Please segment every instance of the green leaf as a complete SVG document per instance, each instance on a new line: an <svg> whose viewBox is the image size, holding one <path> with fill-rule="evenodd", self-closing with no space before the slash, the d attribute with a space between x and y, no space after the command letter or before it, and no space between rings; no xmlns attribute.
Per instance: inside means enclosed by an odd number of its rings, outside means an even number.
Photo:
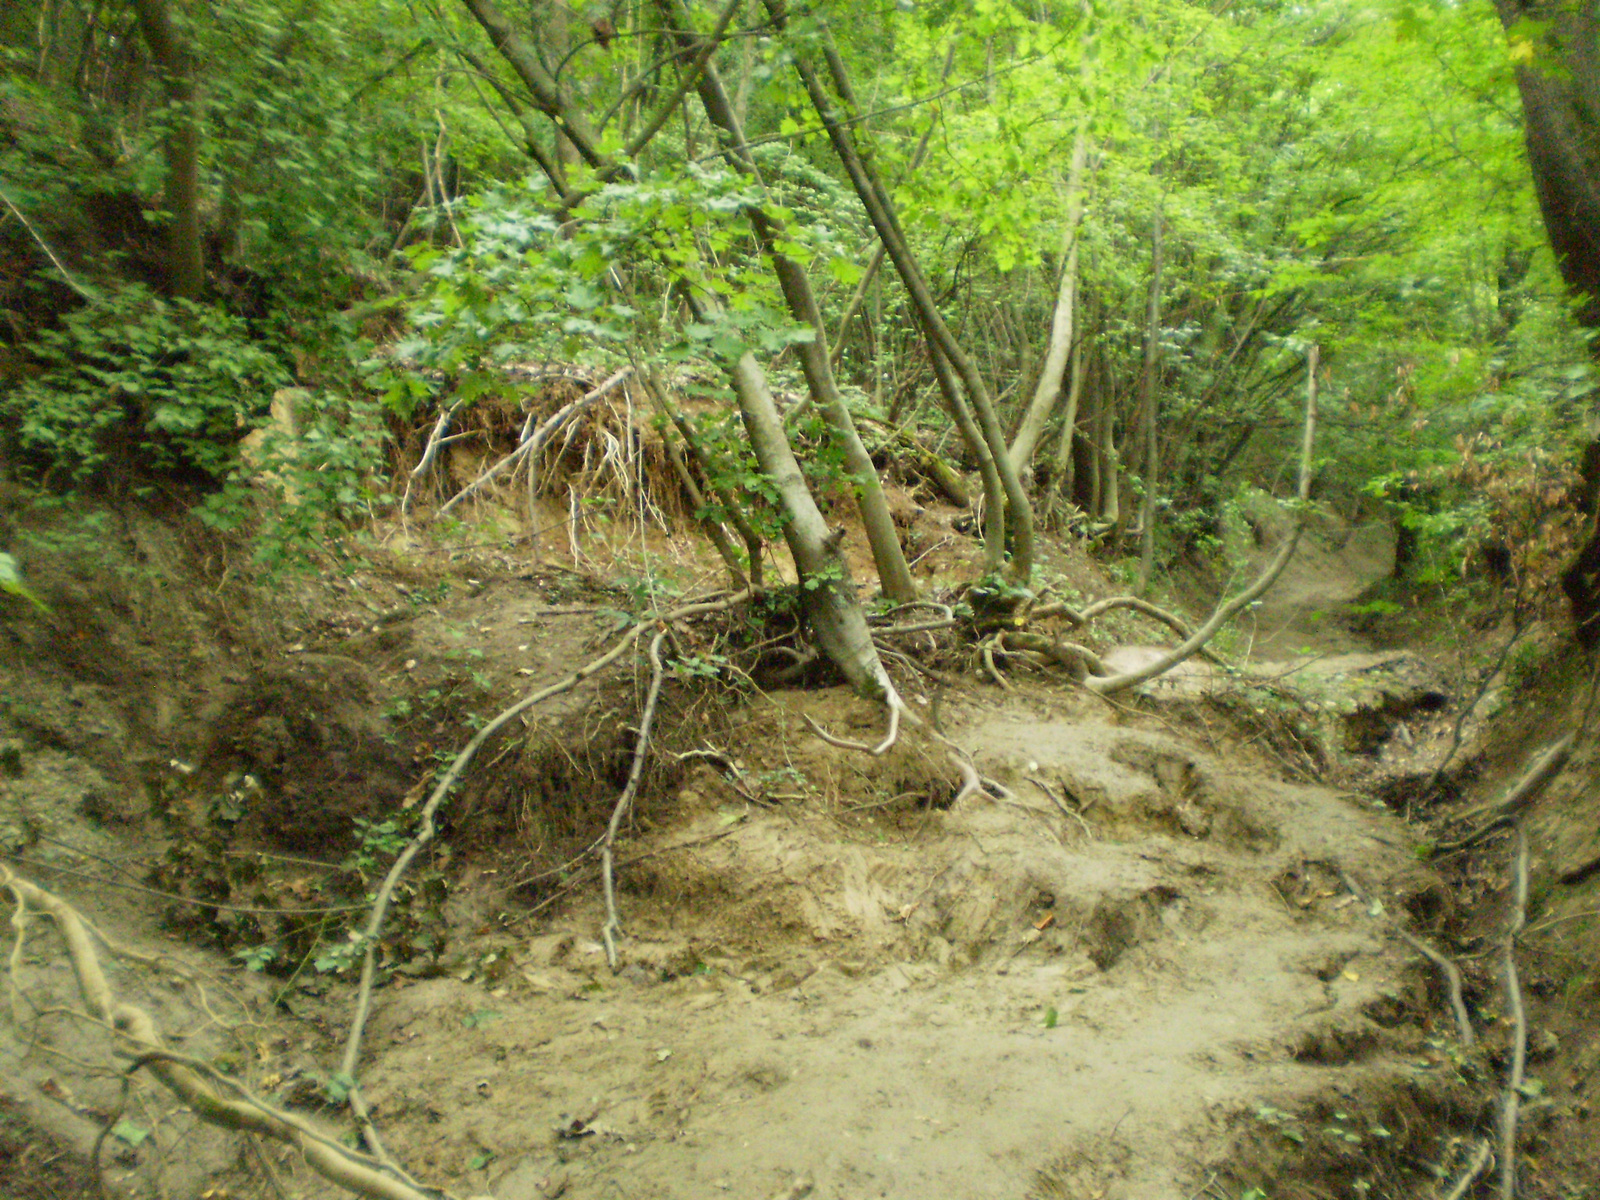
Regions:
<svg viewBox="0 0 1600 1200"><path fill-rule="evenodd" d="M7 553L0 552L0 593L16 596L29 602L41 611L48 614L52 611L22 582L21 574L14 557Z"/></svg>
<svg viewBox="0 0 1600 1200"><path fill-rule="evenodd" d="M130 1146L135 1147L139 1146L150 1136L150 1132L132 1121L125 1118L117 1121L113 1126L111 1131L112 1135Z"/></svg>

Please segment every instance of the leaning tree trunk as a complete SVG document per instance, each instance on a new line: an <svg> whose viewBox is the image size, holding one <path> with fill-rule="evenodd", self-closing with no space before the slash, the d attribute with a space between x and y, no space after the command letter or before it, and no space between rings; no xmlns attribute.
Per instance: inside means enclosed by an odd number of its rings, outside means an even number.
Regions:
<svg viewBox="0 0 1600 1200"><path fill-rule="evenodd" d="M830 531L806 484L764 374L753 355L747 352L728 368L744 424L761 469L774 482L785 518L784 534L794 560L810 625L822 650L857 692L879 699L890 711L895 728L905 707L882 664L855 594L848 566L839 548L839 537ZM622 165L605 154L591 124L571 107L571 101L511 21L489 0L462 0L529 93L532 102L569 139L579 155L605 178L617 172ZM709 65L710 47L703 46L686 68L672 102L698 81L699 72ZM642 149L652 128L661 127L653 118L630 143L626 152ZM717 30L724 29L741 0L729 0Z"/></svg>
<svg viewBox="0 0 1600 1200"><path fill-rule="evenodd" d="M891 199L871 162L857 150L852 134L807 54L798 45L790 46L794 66L852 184L901 279L934 350L945 356L970 400L976 422L997 470L1004 496L986 496L989 505L1004 504L1009 520L1012 556L1003 569L1007 579L1024 583L1031 577L1034 560L1033 510L1012 459L988 388L973 363L949 330L904 236ZM853 115L859 112L844 67L823 29L823 56L837 92ZM778 28L787 30L789 14L785 0L762 0Z"/></svg>
<svg viewBox="0 0 1600 1200"><path fill-rule="evenodd" d="M778 491L785 514L784 533L802 583L801 592L812 629L824 653L840 669L853 689L895 707L901 702L882 665L862 611L855 598L848 565L839 550L838 538L830 529L810 493L789 442L764 373L751 353L745 352L730 371L744 424L759 464Z"/></svg>

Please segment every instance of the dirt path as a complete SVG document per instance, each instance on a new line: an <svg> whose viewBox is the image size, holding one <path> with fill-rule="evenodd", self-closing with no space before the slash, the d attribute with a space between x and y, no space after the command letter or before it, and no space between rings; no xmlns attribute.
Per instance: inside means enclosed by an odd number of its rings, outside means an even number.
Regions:
<svg viewBox="0 0 1600 1200"><path fill-rule="evenodd" d="M1160 691L1126 706L1054 686L1011 693L973 689L927 704L996 786L951 805L949 763L905 747L880 760L835 749L804 730L801 713L840 730L876 721L871 706L839 692L788 693L748 709L729 748L751 773L784 778L788 797L771 808L746 802L710 766L693 771L673 801L655 806L622 853L623 969L613 975L597 938L604 914L592 889L555 917L519 918L483 855L452 901L455 940L486 947L476 966L453 977L395 981L377 995L361 1076L390 1151L423 1178L498 1200L744 1197L1181 1200L1220 1178L1228 1196L1295 1174L1347 1182L1359 1195L1419 1195L1422 1165L1446 1159L1442 1113L1455 1076L1433 1024L1440 1009L1420 960L1392 935L1391 920L1429 891L1400 823L1358 796L1286 780L1282 762L1251 747L1255 734L1202 701ZM1257 616L1256 651L1353 650L1354 642L1321 616L1387 569L1380 548L1352 538L1339 547L1318 539ZM335 1061L349 996L310 981L275 1015L247 997L259 1086L315 1100L316 1063ZM225 1139L149 1116L167 1167L152 1176L150 1152L118 1151L127 1176L183 1189L226 1174ZM93 1115L107 1106L111 1084L81 1079L9 1042L3 1064L33 1102L67 1079ZM529 650L527 628L504 598L464 615L491 653ZM1337 864L1380 899L1369 909L1339 883ZM415 640L387 650L410 673ZM280 1156L278 1171L304 1181L294 1161Z"/></svg>
<svg viewBox="0 0 1600 1200"><path fill-rule="evenodd" d="M1263 1108L1289 1110L1336 1091L1428 1090L1436 1073L1410 1020L1426 1000L1411 954L1388 935L1387 916L1353 902L1321 862L1335 861L1368 882L1404 877L1407 838L1399 823L1351 797L1231 771L1147 719L1109 723L1086 702L1039 715L1043 700L960 714L958 738L982 749L979 767L1008 784L1012 799L974 798L946 811L901 814L848 828L827 811L749 812L728 829L726 814L692 819L650 839L668 862L647 878L651 893L629 897L632 966L612 978L592 937L599 913L580 909L498 998L443 980L392 994L382 1005L369 1087L387 1108L440 1112L431 1142L470 1140L496 1157L477 1185L503 1200L569 1197L775 1196L798 1177L827 1199L1097 1195L1155 1200L1186 1197L1225 1160L1230 1128ZM436 1031L465 1027L446 1058ZM1043 781L1072 812L1051 801L1027 776Z"/></svg>

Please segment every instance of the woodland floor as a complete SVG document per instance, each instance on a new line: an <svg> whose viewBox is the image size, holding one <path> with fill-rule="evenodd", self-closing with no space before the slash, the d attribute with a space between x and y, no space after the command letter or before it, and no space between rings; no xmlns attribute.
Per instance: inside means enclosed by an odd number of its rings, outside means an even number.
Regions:
<svg viewBox="0 0 1600 1200"><path fill-rule="evenodd" d="M609 970L599 936L605 910L590 866L547 867L591 839L615 797L643 678L587 684L490 750L442 836L444 954L436 969L403 969L377 995L361 1076L390 1152L426 1183L499 1200L745 1197L1152 1200L1435 1195L1461 1170L1495 1082L1460 1054L1434 972L1393 930L1440 919L1442 881L1416 857L1417 834L1360 783L1425 768L1448 744L1448 664L1365 643L1346 610L1392 563L1387 530L1327 522L1230 647L1250 669L1241 684L1199 667L1120 704L1038 677L1006 692L968 678L910 698L1008 792L960 800L948 762L909 743L879 760L826 745L801 720L871 739L878 713L838 688L736 696L716 683L679 687L662 718L659 754L716 751L658 775L619 851L622 970ZM0 798L0 819L16 869L74 902L118 943L163 957L160 969L123 959L113 986L150 1009L186 1052L209 1056L262 1092L314 1110L349 1022L350 984L303 966L291 980L250 972L176 928L151 879L197 880L175 828L211 829L200 855L272 854L274 895L322 903L321 879L351 849L350 816L389 812L456 737L455 719L593 658L613 603L574 575L483 555L453 574L354 564L325 591L240 615L174 564L197 557L160 521L129 519L121 540L157 570L136 583L48 580L77 616L12 633L0 666L0 735L19 751ZM39 921L15 966L22 1022L0 1035L0 1193L33 1199L98 1195L81 1159L118 1101L100 1030L50 1011L75 997L56 942ZM103 1154L113 1184L133 1194L212 1199L335 1195L288 1155L198 1127L143 1079ZM215 799L245 766L270 786L237 802L219 841ZM1539 1195L1594 1195L1571 1173Z"/></svg>

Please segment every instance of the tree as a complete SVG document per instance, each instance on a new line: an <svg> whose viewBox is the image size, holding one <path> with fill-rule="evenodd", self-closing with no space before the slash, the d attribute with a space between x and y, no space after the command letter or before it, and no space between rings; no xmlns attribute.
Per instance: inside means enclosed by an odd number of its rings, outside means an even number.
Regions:
<svg viewBox="0 0 1600 1200"><path fill-rule="evenodd" d="M1577 299L1577 318L1587 327L1600 329L1600 13L1592 3L1568 3L1557 0L1497 0L1497 8L1508 36L1525 118L1527 155L1548 236L1562 274Z"/></svg>

